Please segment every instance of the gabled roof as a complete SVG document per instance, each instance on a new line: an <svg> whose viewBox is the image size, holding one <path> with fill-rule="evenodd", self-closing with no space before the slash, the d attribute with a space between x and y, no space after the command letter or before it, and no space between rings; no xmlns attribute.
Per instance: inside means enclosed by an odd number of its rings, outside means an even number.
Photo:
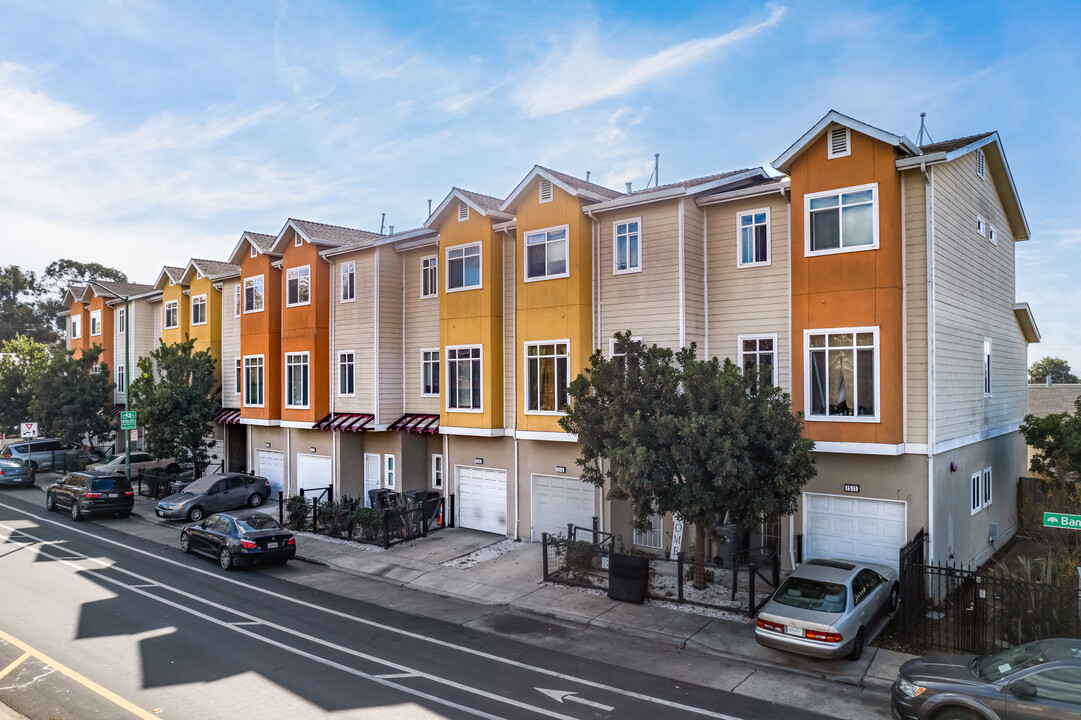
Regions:
<svg viewBox="0 0 1081 720"><path fill-rule="evenodd" d="M377 240L360 240L333 247L320 251L320 256L326 258L341 255L358 250L377 247L390 244L394 246L395 251L403 252L407 250L428 245L436 244L438 240L438 234L436 230L426 227L420 227L397 232L392 235L377 236Z"/></svg>
<svg viewBox="0 0 1081 720"><path fill-rule="evenodd" d="M371 242L384 236L380 233L336 226L310 221L289 218L275 239L270 251L272 254L279 255L283 253L285 238L290 228L294 230L304 240L314 244L334 247L349 243L364 242Z"/></svg>
<svg viewBox="0 0 1081 720"><path fill-rule="evenodd" d="M965 147L996 134L993 132L987 132L978 134L936 143L931 143L920 146L921 151L925 154L929 154L939 152L951 152Z"/></svg>
<svg viewBox="0 0 1081 720"><path fill-rule="evenodd" d="M215 280L231 277L238 276L240 272L240 266L232 263L200 259L191 259L184 271L181 281L186 284L199 277Z"/></svg>
<svg viewBox="0 0 1081 720"><path fill-rule="evenodd" d="M908 155L920 155L921 151L911 140L904 136L899 136L859 121L832 110L817 123L772 163L774 168L787 174L793 160L825 133L831 125L837 124L898 148Z"/></svg>
<svg viewBox="0 0 1081 720"><path fill-rule="evenodd" d="M435 228L438 224L439 219L452 208L456 211L458 202L464 202L474 211L482 216L489 217L494 220L504 220L511 219L511 215L500 210L501 200L494 197L454 187L446 197L435 210L424 224L424 228Z"/></svg>
<svg viewBox="0 0 1081 720"><path fill-rule="evenodd" d="M70 284L65 292L62 303L68 307L74 302L83 302L83 299L87 290L87 286L79 284Z"/></svg>
<svg viewBox="0 0 1081 720"><path fill-rule="evenodd" d="M1039 331L1029 305L1025 302L1018 302L1014 304L1014 313L1024 337L1028 343L1039 343L1041 340L1041 335Z"/></svg>
<svg viewBox="0 0 1081 720"><path fill-rule="evenodd" d="M744 168L744 169L729 171L696 178L688 179L653 187L632 191L632 196L659 192L676 188L690 189L713 184L721 180L731 179L736 176L745 175L759 175L766 177L765 171L760 168Z"/></svg>
<svg viewBox="0 0 1081 720"><path fill-rule="evenodd" d="M159 290L164 290L167 284L183 284L182 280L184 275L185 267L168 266L164 266L158 277L154 287Z"/></svg>
<svg viewBox="0 0 1081 720"><path fill-rule="evenodd" d="M269 253L276 239L275 236L252 232L253 231L244 231L228 257L228 262L239 265L242 256L241 253L249 245L255 248L258 253L263 254Z"/></svg>
<svg viewBox="0 0 1081 720"><path fill-rule="evenodd" d="M570 195L600 202L624 196L623 193L556 171L535 164L534 167L500 206L500 210L507 212L513 212L521 195L534 179L541 177L548 180L565 192Z"/></svg>
<svg viewBox="0 0 1081 720"><path fill-rule="evenodd" d="M779 179L770 178L762 168L736 170L685 180L656 187L635 191L628 195L622 195L616 198L587 206L590 211L601 211L681 197L695 196L705 193L715 193L775 181Z"/></svg>
<svg viewBox="0 0 1081 720"><path fill-rule="evenodd" d="M69 306L73 302L86 302L88 295L112 298L121 298L126 297L133 299L151 294L155 294L157 290L154 286L136 283L96 280L91 284L71 284L65 293L63 302L65 306Z"/></svg>

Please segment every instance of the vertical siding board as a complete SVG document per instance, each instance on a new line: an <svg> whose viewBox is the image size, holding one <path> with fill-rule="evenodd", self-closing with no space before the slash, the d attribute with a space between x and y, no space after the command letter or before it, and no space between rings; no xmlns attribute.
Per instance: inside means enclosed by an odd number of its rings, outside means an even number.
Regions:
<svg viewBox="0 0 1081 720"><path fill-rule="evenodd" d="M221 310L222 314L222 350L221 354L223 387L222 394L224 407L241 408L241 395L234 394L235 384L235 358L241 357L240 336L240 319L235 316L235 288L239 286L240 279L223 281Z"/></svg>
<svg viewBox="0 0 1081 720"><path fill-rule="evenodd" d="M401 256L387 245L376 250L379 254L379 330L380 354L378 384L381 422L390 423L398 419L403 413L403 370L402 343L403 281Z"/></svg>

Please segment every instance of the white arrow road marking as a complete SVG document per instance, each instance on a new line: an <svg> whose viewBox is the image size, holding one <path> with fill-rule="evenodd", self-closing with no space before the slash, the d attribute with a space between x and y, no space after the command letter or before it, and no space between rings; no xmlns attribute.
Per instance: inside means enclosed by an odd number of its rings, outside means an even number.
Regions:
<svg viewBox="0 0 1081 720"><path fill-rule="evenodd" d="M554 699L562 704L566 700L598 709L609 712L613 711L614 707L577 697L575 691L563 691L539 688L534 688L538 691Z"/></svg>

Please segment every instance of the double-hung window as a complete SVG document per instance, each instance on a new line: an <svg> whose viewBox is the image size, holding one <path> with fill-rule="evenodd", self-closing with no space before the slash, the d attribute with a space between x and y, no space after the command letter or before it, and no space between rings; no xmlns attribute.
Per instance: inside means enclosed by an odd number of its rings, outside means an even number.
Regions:
<svg viewBox="0 0 1081 720"><path fill-rule="evenodd" d="M205 325L207 322L207 294L203 294L191 297L191 325Z"/></svg>
<svg viewBox="0 0 1081 720"><path fill-rule="evenodd" d="M568 277L568 225L545 229L525 234L526 274L526 281Z"/></svg>
<svg viewBox="0 0 1081 720"><path fill-rule="evenodd" d="M447 348L447 410L464 411L481 411L481 380L482 364L481 347L477 346Z"/></svg>
<svg viewBox="0 0 1081 720"><path fill-rule="evenodd" d="M101 315L101 310L93 310L90 314L90 336L98 336L102 334Z"/></svg>
<svg viewBox="0 0 1081 720"><path fill-rule="evenodd" d="M244 279L244 313L261 312L264 307L264 279L262 275Z"/></svg>
<svg viewBox="0 0 1081 720"><path fill-rule="evenodd" d="M384 456L385 470L384 476L385 480L385 487L389 489L394 489L396 485L396 457L392 454L388 454Z"/></svg>
<svg viewBox="0 0 1081 720"><path fill-rule="evenodd" d="M300 352L298 353L286 353L285 358L285 374L286 406L296 408L307 408L309 404L309 352Z"/></svg>
<svg viewBox="0 0 1081 720"><path fill-rule="evenodd" d="M772 386L776 386L777 382L776 371L776 355L777 335L762 335L760 336L742 336L738 337L739 347L739 364L745 375L763 379Z"/></svg>
<svg viewBox="0 0 1081 720"><path fill-rule="evenodd" d="M452 247L447 249L447 292L481 287L481 246L478 242L473 244Z"/></svg>
<svg viewBox="0 0 1081 720"><path fill-rule="evenodd" d="M243 366L241 358L234 358L234 395L241 395L243 392L244 385L243 374Z"/></svg>
<svg viewBox="0 0 1081 720"><path fill-rule="evenodd" d="M303 266L301 267L291 268L287 270L287 293L286 302L287 306L306 305L310 303L310 266Z"/></svg>
<svg viewBox="0 0 1081 720"><path fill-rule="evenodd" d="M338 365L339 369L338 392L339 396L351 396L355 395L355 353L351 351L338 352Z"/></svg>
<svg viewBox="0 0 1081 720"><path fill-rule="evenodd" d="M127 389L126 374L126 368L124 364L118 364L116 367L116 392L120 394L125 394Z"/></svg>
<svg viewBox="0 0 1081 720"><path fill-rule="evenodd" d="M100 374L101 369L101 365L99 364L95 364L91 366L90 373L93 374Z"/></svg>
<svg viewBox="0 0 1081 720"><path fill-rule="evenodd" d="M974 515L983 507L982 499L982 472L976 472L971 475L970 482L970 514Z"/></svg>
<svg viewBox="0 0 1081 720"><path fill-rule="evenodd" d="M739 250L738 267L748 267L770 265L770 240L769 223L770 213L768 208L745 212L737 213L737 224L739 236Z"/></svg>
<svg viewBox="0 0 1081 720"><path fill-rule="evenodd" d="M166 329L175 329L179 327L178 309L179 303L177 300L174 300L165 302L163 310L164 315L163 326Z"/></svg>
<svg viewBox="0 0 1081 720"><path fill-rule="evenodd" d="M421 350L422 359L421 396L438 396L440 391L439 384L439 349Z"/></svg>
<svg viewBox="0 0 1081 720"><path fill-rule="evenodd" d="M426 298L435 297L438 291L437 278L437 256L421 257L421 297Z"/></svg>
<svg viewBox="0 0 1081 720"><path fill-rule="evenodd" d="M662 515L655 513L649 516L650 526L650 530L643 532L636 528L633 530L632 541L635 546L657 549L663 548L663 532Z"/></svg>
<svg viewBox="0 0 1081 720"><path fill-rule="evenodd" d="M356 274L354 261L350 261L342 264L340 273L341 295L341 302L350 302L355 300L355 278Z"/></svg>
<svg viewBox="0 0 1081 720"><path fill-rule="evenodd" d="M805 331L804 336L807 355L806 386L807 407L805 411L808 419L851 420L878 421L878 327L855 328Z"/></svg>
<svg viewBox="0 0 1081 720"><path fill-rule="evenodd" d="M989 338L985 338L983 344L983 389L985 398L992 396L992 340Z"/></svg>
<svg viewBox="0 0 1081 720"><path fill-rule="evenodd" d="M526 411L538 413L564 413L568 398L569 376L568 341L554 341L556 342L526 344L526 376L527 384Z"/></svg>
<svg viewBox="0 0 1081 720"><path fill-rule="evenodd" d="M127 313L125 308L118 308L116 312L116 325L118 334L126 334L126 327Z"/></svg>
<svg viewBox="0 0 1081 720"><path fill-rule="evenodd" d="M77 339L81 337L81 317L77 315L72 315L70 319L71 323L70 336L73 339Z"/></svg>
<svg viewBox="0 0 1081 720"><path fill-rule="evenodd" d="M878 247L877 183L805 195L805 213L806 255L826 254L859 250L874 249Z"/></svg>
<svg viewBox="0 0 1081 720"><path fill-rule="evenodd" d="M264 403L264 357L260 356L249 356L244 358L244 385L245 393L244 406L262 407Z"/></svg>
<svg viewBox="0 0 1081 720"><path fill-rule="evenodd" d="M641 237L640 232L641 224L640 218L629 220L613 222L613 272L617 274L641 271Z"/></svg>
<svg viewBox="0 0 1081 720"><path fill-rule="evenodd" d="M441 489L443 486L443 455L432 455L432 487L435 489Z"/></svg>
<svg viewBox="0 0 1081 720"><path fill-rule="evenodd" d="M242 289L240 284L234 285L234 317L241 317L243 307L242 296Z"/></svg>
<svg viewBox="0 0 1081 720"><path fill-rule="evenodd" d="M992 468L988 467L982 471L982 507L989 507L992 503Z"/></svg>

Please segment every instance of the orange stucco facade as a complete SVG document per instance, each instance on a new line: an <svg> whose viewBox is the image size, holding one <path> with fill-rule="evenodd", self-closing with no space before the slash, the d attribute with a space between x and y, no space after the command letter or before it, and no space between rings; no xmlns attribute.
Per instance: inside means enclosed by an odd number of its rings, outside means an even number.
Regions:
<svg viewBox="0 0 1081 720"><path fill-rule="evenodd" d="M81 302L73 301L69 307L70 318L79 318L80 333L78 337L69 337L69 346L76 358L80 357L83 350L87 349L92 345L89 341L89 311L87 305ZM71 321L69 318L69 327Z"/></svg>
<svg viewBox="0 0 1081 720"><path fill-rule="evenodd" d="M243 291L245 281L261 275L263 282L263 306L261 310L249 311L244 307L241 318L241 353L243 357L262 356L264 365L263 407L253 407L249 402L247 388L245 390L242 411L242 418L258 421L278 421L281 416L282 385L281 372L281 350L282 294L281 271L271 266L274 258L264 253L259 253L253 258L246 251L241 264L241 286Z"/></svg>
<svg viewBox="0 0 1081 720"><path fill-rule="evenodd" d="M106 305L106 298L95 294L87 305L87 318L84 325L84 333L87 337L87 348L96 345L101 346L102 351L97 363L107 365L110 372L115 368L113 348L114 344L114 309ZM97 335L90 335L90 317L95 313L100 313L100 327Z"/></svg>
<svg viewBox="0 0 1081 720"><path fill-rule="evenodd" d="M330 264L318 256L318 246L303 240L298 248L295 244L293 233L288 233L285 238L279 284L267 293L278 292L281 309L281 385L282 399L281 416L282 421L314 423L326 416L329 411L329 312ZM309 386L307 407L289 407L285 404L288 396L286 388L285 355L292 353L308 353ZM288 277L289 269L309 268L309 298L307 303L288 305Z"/></svg>

